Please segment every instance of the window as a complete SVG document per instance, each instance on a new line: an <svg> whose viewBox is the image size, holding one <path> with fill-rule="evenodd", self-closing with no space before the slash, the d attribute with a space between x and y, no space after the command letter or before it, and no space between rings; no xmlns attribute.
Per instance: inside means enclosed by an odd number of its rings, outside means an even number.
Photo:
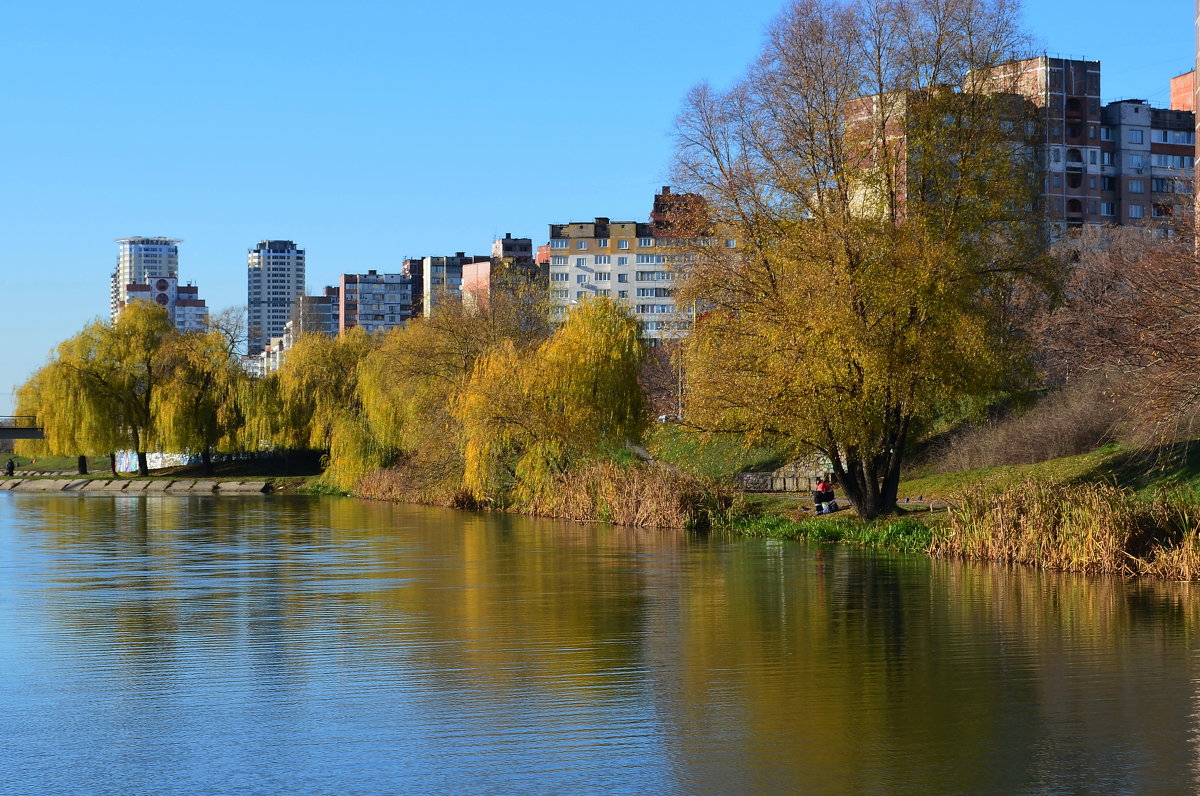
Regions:
<svg viewBox="0 0 1200 796"><path fill-rule="evenodd" d="M587 274L577 274L576 277L576 284L585 284L587 281Z"/></svg>
<svg viewBox="0 0 1200 796"><path fill-rule="evenodd" d="M655 245L654 238L638 238L638 247L651 247Z"/></svg>
<svg viewBox="0 0 1200 796"><path fill-rule="evenodd" d="M1130 205L1128 208L1128 216L1132 219L1139 219L1143 217L1144 213L1144 208L1140 205Z"/></svg>
<svg viewBox="0 0 1200 796"><path fill-rule="evenodd" d="M1114 178L1110 176L1103 176L1101 179L1101 189L1105 191L1110 191L1114 190Z"/></svg>
<svg viewBox="0 0 1200 796"><path fill-rule="evenodd" d="M624 299L628 298L628 291L626 290L619 290L618 293L618 297Z"/></svg>
<svg viewBox="0 0 1200 796"><path fill-rule="evenodd" d="M585 293L584 291L577 291L575 295L576 300L580 300L584 297Z"/></svg>
<svg viewBox="0 0 1200 796"><path fill-rule="evenodd" d="M617 266L627 266L629 260L628 256L617 256Z"/></svg>
<svg viewBox="0 0 1200 796"><path fill-rule="evenodd" d="M673 273L666 271L638 271L636 274L636 281L667 281L675 279Z"/></svg>
<svg viewBox="0 0 1200 796"><path fill-rule="evenodd" d="M1105 216L1115 216L1115 203L1109 202L1100 202L1100 215Z"/></svg>
<svg viewBox="0 0 1200 796"><path fill-rule="evenodd" d="M588 246L586 240L579 240L576 244L576 250L587 250Z"/></svg>
<svg viewBox="0 0 1200 796"><path fill-rule="evenodd" d="M1097 139L1097 127L1094 125L1089 125L1089 139Z"/></svg>
<svg viewBox="0 0 1200 796"><path fill-rule="evenodd" d="M1053 147L1051 150L1051 162L1055 163L1059 163L1061 160L1061 149L1057 147Z"/></svg>
<svg viewBox="0 0 1200 796"><path fill-rule="evenodd" d="M1143 155L1135 154L1130 154L1128 157L1128 161L1127 165L1132 168L1140 169L1145 167L1145 159Z"/></svg>
<svg viewBox="0 0 1200 796"><path fill-rule="evenodd" d="M1144 143L1144 131L1140 129L1131 129L1127 131L1127 142L1135 144L1140 144Z"/></svg>
<svg viewBox="0 0 1200 796"><path fill-rule="evenodd" d="M1151 131L1151 143L1168 143L1169 131L1155 129Z"/></svg>
<svg viewBox="0 0 1200 796"><path fill-rule="evenodd" d="M565 266L569 264L569 257L564 256L555 255L557 256L551 256L550 264L553 266Z"/></svg>
<svg viewBox="0 0 1200 796"><path fill-rule="evenodd" d="M1151 215L1156 218L1169 217L1173 215L1171 206L1160 204L1154 204L1151 208Z"/></svg>
<svg viewBox="0 0 1200 796"><path fill-rule="evenodd" d="M606 238L597 238L596 244L598 248L607 248L609 245L609 240Z"/></svg>
<svg viewBox="0 0 1200 796"><path fill-rule="evenodd" d="M736 248L736 239L725 239L724 244L726 248Z"/></svg>
<svg viewBox="0 0 1200 796"><path fill-rule="evenodd" d="M638 254L635 259L636 264L660 264L664 262L664 255Z"/></svg>
<svg viewBox="0 0 1200 796"><path fill-rule="evenodd" d="M555 249L563 249L569 247L569 242L565 239L550 239L550 248Z"/></svg>
<svg viewBox="0 0 1200 796"><path fill-rule="evenodd" d="M609 296L611 296L611 290L609 289L603 289L598 291L600 295L608 297Z"/></svg>
<svg viewBox="0 0 1200 796"><path fill-rule="evenodd" d="M1098 162L1098 151L1094 149L1089 151L1089 165L1096 165Z"/></svg>
<svg viewBox="0 0 1200 796"><path fill-rule="evenodd" d="M607 272L598 272L594 275L597 281L610 281L611 277L611 273Z"/></svg>
<svg viewBox="0 0 1200 796"><path fill-rule="evenodd" d="M596 265L606 265L610 264L610 255L595 255L594 260Z"/></svg>
<svg viewBox="0 0 1200 796"><path fill-rule="evenodd" d="M1171 131L1171 143L1176 144L1191 145L1195 145L1195 135L1194 131Z"/></svg>
<svg viewBox="0 0 1200 796"><path fill-rule="evenodd" d="M1101 165L1107 165L1109 166L1114 165L1114 153L1110 151L1103 151L1101 154Z"/></svg>
<svg viewBox="0 0 1200 796"><path fill-rule="evenodd" d="M1097 182L1095 177L1089 177L1089 188L1094 190L1097 186Z"/></svg>
<svg viewBox="0 0 1200 796"><path fill-rule="evenodd" d="M577 257L575 261L575 267L580 268L585 267L586 263L586 257Z"/></svg>
<svg viewBox="0 0 1200 796"><path fill-rule="evenodd" d="M1151 190L1154 192L1174 192L1174 186L1172 180L1161 178L1153 178L1151 181Z"/></svg>
<svg viewBox="0 0 1200 796"><path fill-rule="evenodd" d="M1114 141L1114 134L1113 128L1105 126L1100 128L1100 139L1103 141Z"/></svg>
<svg viewBox="0 0 1200 796"><path fill-rule="evenodd" d="M1144 180L1140 179L1130 179L1127 184L1129 193L1134 194L1141 194L1145 192Z"/></svg>
<svg viewBox="0 0 1200 796"><path fill-rule="evenodd" d="M1052 178L1052 187L1061 187L1061 176L1058 174L1053 174L1051 180Z"/></svg>
<svg viewBox="0 0 1200 796"><path fill-rule="evenodd" d="M625 250L629 248L629 240L619 240L617 247L618 249Z"/></svg>
<svg viewBox="0 0 1200 796"><path fill-rule="evenodd" d="M569 298L569 290L563 290L557 289L551 291L551 296L554 298Z"/></svg>

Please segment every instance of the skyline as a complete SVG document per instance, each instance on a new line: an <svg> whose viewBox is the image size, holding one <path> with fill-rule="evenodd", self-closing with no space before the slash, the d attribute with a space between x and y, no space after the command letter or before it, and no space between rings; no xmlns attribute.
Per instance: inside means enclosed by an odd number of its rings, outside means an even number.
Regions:
<svg viewBox="0 0 1200 796"><path fill-rule="evenodd" d="M292 240L307 252L309 292L317 292L343 272L397 271L405 256L488 253L492 240L507 233L544 243L548 224L592 219L646 220L655 191L670 183L671 125L688 88L704 79L723 87L737 79L761 48L763 31L784 4L751 0L729 15L721 3L606 4L604 13L536 1L508 9L467 2L417 10L370 2L343 4L334 15L321 3L220 2L178 9L131 1L98 8L78 2L7 9L1 61L13 77L9 103L18 109L0 137L10 155L0 212L8 234L1 279L9 307L1 328L10 342L0 355L0 414L11 414L11 391L43 363L53 346L107 312L108 284L120 237L144 235L180 237L180 283L195 283L213 313L246 302L246 252L262 239ZM1058 7L1031 3L1024 12L1028 28L1047 52L1101 60L1104 101L1138 96L1165 107L1169 79L1194 64L1193 10L1188 3L1156 16L1155 37L1123 41L1120 6L1112 1L1094 4L1087 17L1063 26Z"/></svg>

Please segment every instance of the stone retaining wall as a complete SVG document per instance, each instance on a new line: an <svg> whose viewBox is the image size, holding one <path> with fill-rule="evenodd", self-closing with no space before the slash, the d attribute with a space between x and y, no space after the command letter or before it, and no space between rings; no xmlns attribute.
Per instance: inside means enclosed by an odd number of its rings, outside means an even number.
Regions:
<svg viewBox="0 0 1200 796"><path fill-rule="evenodd" d="M165 479L149 480L117 479L15 478L0 481L0 491L31 492L77 492L103 494L208 494L212 495L231 494L261 494L270 491L266 481L225 482L186 479L176 480Z"/></svg>

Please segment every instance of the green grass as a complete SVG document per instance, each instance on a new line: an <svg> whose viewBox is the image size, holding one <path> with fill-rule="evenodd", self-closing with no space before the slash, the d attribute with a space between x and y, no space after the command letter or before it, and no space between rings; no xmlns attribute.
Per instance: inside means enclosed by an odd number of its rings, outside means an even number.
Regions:
<svg viewBox="0 0 1200 796"><path fill-rule="evenodd" d="M21 469L37 471L68 471L73 473L77 471L78 463L78 458L74 456L45 456L33 457L17 456L9 454L0 454L0 465L6 463L9 457L13 459L19 476ZM110 462L108 457L88 457L88 466L89 472L109 472Z"/></svg>
<svg viewBox="0 0 1200 796"><path fill-rule="evenodd" d="M821 543L845 543L910 552L922 552L928 549L937 531L937 525L911 517L903 516L865 523L852 516L816 517L794 520L776 515L742 517L734 522L729 530L746 535L782 539L800 539Z"/></svg>
<svg viewBox="0 0 1200 796"><path fill-rule="evenodd" d="M653 456L694 474L721 480L729 480L739 472L748 471L760 472L773 470L784 464L784 457L777 451L768 447L746 447L739 438L732 435L707 437L676 423L664 423L656 425L649 436L646 447Z"/></svg>

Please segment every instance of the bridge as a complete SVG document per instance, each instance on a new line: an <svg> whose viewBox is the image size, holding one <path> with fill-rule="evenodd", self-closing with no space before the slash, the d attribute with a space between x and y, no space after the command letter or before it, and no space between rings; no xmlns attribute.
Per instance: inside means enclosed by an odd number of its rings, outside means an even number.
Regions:
<svg viewBox="0 0 1200 796"><path fill-rule="evenodd" d="M21 439L44 439L45 437L43 429L35 425L37 419L33 416L0 416L0 439L14 440Z"/></svg>

